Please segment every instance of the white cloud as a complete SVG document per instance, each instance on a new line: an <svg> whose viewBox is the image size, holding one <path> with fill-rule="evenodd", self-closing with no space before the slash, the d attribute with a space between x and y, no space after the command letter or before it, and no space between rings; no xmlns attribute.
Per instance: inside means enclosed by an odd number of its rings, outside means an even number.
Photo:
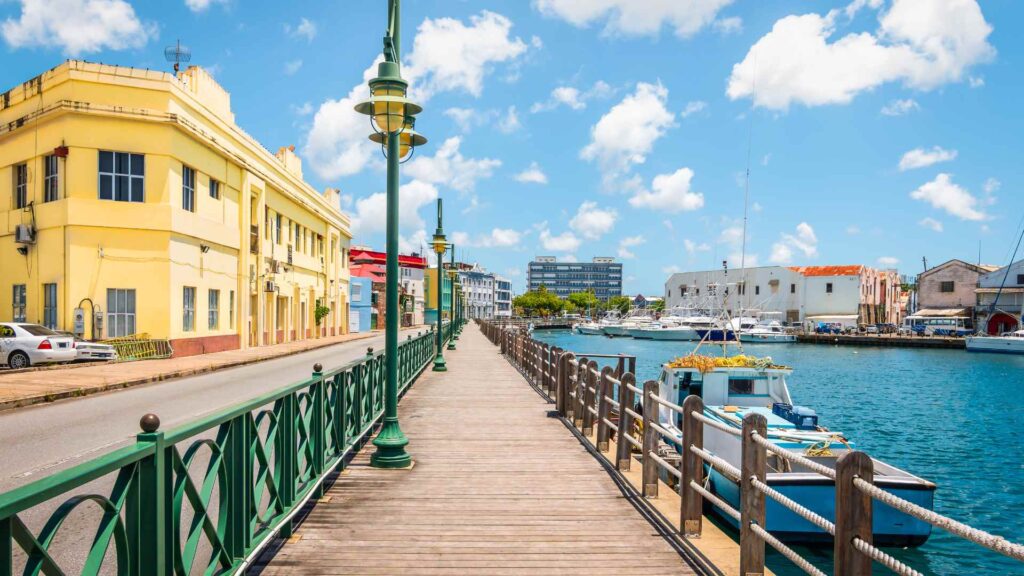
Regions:
<svg viewBox="0 0 1024 576"><path fill-rule="evenodd" d="M399 235L399 252L404 254L417 253L424 255L428 262L428 266L436 266L436 256L432 251L427 248L428 240L428 236L425 229L419 229L409 236Z"/></svg>
<svg viewBox="0 0 1024 576"><path fill-rule="evenodd" d="M635 258L635 254L629 249L646 243L646 238L641 235L637 235L624 238L620 240L618 248L618 257L625 259L630 259Z"/></svg>
<svg viewBox="0 0 1024 576"><path fill-rule="evenodd" d="M808 258L815 258L818 254L817 246L818 240L812 227L807 222L802 222L796 226L796 234L782 233L779 241L773 244L770 261L777 264L791 264L794 253L798 251Z"/></svg>
<svg viewBox="0 0 1024 576"><path fill-rule="evenodd" d="M1001 188L1001 183L997 178L991 177L984 182L983 189L986 194L992 194L997 191Z"/></svg>
<svg viewBox="0 0 1024 576"><path fill-rule="evenodd" d="M291 108L294 113L299 116L307 116L313 113L313 107L310 102L306 102L302 104L297 106L295 105L291 105Z"/></svg>
<svg viewBox="0 0 1024 576"><path fill-rule="evenodd" d="M610 97L614 93L614 89L604 81L597 81L591 88L584 92L574 87L560 86L553 89L548 101L534 103L530 109L531 113L535 113L552 110L562 105L574 110L582 110L586 108L588 100Z"/></svg>
<svg viewBox="0 0 1024 576"><path fill-rule="evenodd" d="M512 247L518 245L523 235L518 230L503 228L495 228L488 234L471 238L469 234L462 232L455 232L452 237L452 241L458 246L465 247L500 248Z"/></svg>
<svg viewBox="0 0 1024 576"><path fill-rule="evenodd" d="M131 4L123 0L21 0L21 14L17 19L7 18L0 26L0 33L11 48L36 47L50 48L59 46L66 55L73 56L105 50L121 50L131 48L139 48L158 36L158 27L152 23L144 23L139 20Z"/></svg>
<svg viewBox="0 0 1024 576"><path fill-rule="evenodd" d="M884 256L877 259L878 264L884 267L888 268L892 268L899 264L900 260L894 257L888 256Z"/></svg>
<svg viewBox="0 0 1024 576"><path fill-rule="evenodd" d="M226 4L228 0L185 0L186 5L192 12L202 12L209 8L212 4L217 3Z"/></svg>
<svg viewBox="0 0 1024 576"><path fill-rule="evenodd" d="M541 243L545 250L557 252L575 252L579 247L581 242L570 230L556 236L551 234L549 230L545 227L540 232L539 236Z"/></svg>
<svg viewBox="0 0 1024 576"><path fill-rule="evenodd" d="M284 73L287 75L293 75L299 71L303 65L303 61L301 59L297 59L292 61L286 62L284 66Z"/></svg>
<svg viewBox="0 0 1024 576"><path fill-rule="evenodd" d="M920 106L914 99L896 99L891 101L881 109L881 114L888 116L902 116L920 110Z"/></svg>
<svg viewBox="0 0 1024 576"><path fill-rule="evenodd" d="M901 158L899 165L900 172L930 166L935 164L954 160L959 153L955 150L946 150L938 146L935 146L928 150L921 148L916 148L905 153Z"/></svg>
<svg viewBox="0 0 1024 576"><path fill-rule="evenodd" d="M707 108L707 103L703 101L691 101L687 103L684 109L680 114L681 118L686 118L694 114L702 111Z"/></svg>
<svg viewBox="0 0 1024 576"><path fill-rule="evenodd" d="M977 209L978 200L965 189L954 183L950 174L940 173L934 180L923 185L909 194L911 198L924 201L939 209L964 220L977 221L986 220L989 216L985 213Z"/></svg>
<svg viewBox="0 0 1024 576"><path fill-rule="evenodd" d="M598 20L605 20L603 34L631 36L657 35L663 26L670 26L678 37L686 39L713 22L721 9L730 4L733 0L534 0L533 4L543 15L560 18L577 27L586 27Z"/></svg>
<svg viewBox="0 0 1024 576"><path fill-rule="evenodd" d="M477 181L491 177L495 168L501 166L501 160L487 158L481 159L466 158L460 153L461 138L456 136L446 139L434 156L419 155L407 164L405 171L408 176L433 184L445 185L460 192L471 192L475 187Z"/></svg>
<svg viewBox="0 0 1024 576"><path fill-rule="evenodd" d="M638 208L647 208L668 213L675 213L700 209L704 204L704 195L691 190L691 183L694 173L690 168L682 168L671 174L662 174L655 177L652 182L652 190L640 189L628 200L631 206Z"/></svg>
<svg viewBox="0 0 1024 576"><path fill-rule="evenodd" d="M860 93L890 82L899 82L912 89L930 90L950 82L964 81L967 69L992 59L996 50L986 41L993 28L986 22L976 0L894 0L891 6L880 14L878 31L853 33L835 39L839 10L834 10L823 16L818 14L791 15L778 20L770 31L752 46L743 61L734 65L728 84L727 94L732 99L752 97L756 106L784 110L794 103L810 106L848 103ZM856 2L856 10L865 5L881 10L882 2Z"/></svg>
<svg viewBox="0 0 1024 576"><path fill-rule="evenodd" d="M721 18L714 21L712 27L718 32L723 35L728 35L741 33L743 30L743 22L741 17L733 17Z"/></svg>
<svg viewBox="0 0 1024 576"><path fill-rule="evenodd" d="M580 156L587 161L597 160L603 173L606 187L614 187L618 179L628 174L632 166L643 163L655 144L675 123L675 115L666 108L668 90L660 84L638 83L635 91L609 110L591 129L591 141L581 152Z"/></svg>
<svg viewBox="0 0 1024 576"><path fill-rule="evenodd" d="M474 127L483 123L485 114L475 109L469 108L452 107L445 110L443 114L453 120L459 128L462 133L470 133Z"/></svg>
<svg viewBox="0 0 1024 576"><path fill-rule="evenodd" d="M458 127L460 132L467 134L477 127L491 125L500 132L508 134L518 131L523 127L515 106L511 106L503 112L497 109L481 110L470 108L454 107L446 109L443 114L453 120Z"/></svg>
<svg viewBox="0 0 1024 576"><path fill-rule="evenodd" d="M695 255L699 252L703 252L710 251L711 247L708 243L698 243L689 239L684 239L684 247L687 253L691 257Z"/></svg>
<svg viewBox="0 0 1024 576"><path fill-rule="evenodd" d="M849 235L856 235L860 234L861 230L858 226L854 225L849 225L846 229L846 233Z"/></svg>
<svg viewBox="0 0 1024 576"><path fill-rule="evenodd" d="M400 187L399 198L399 221L404 229L424 229L425 223L418 213L421 207L435 201L438 197L438 192L435 186L418 180L414 180ZM362 236L385 231L386 221L386 194L381 192L356 200L352 220L353 236Z"/></svg>
<svg viewBox="0 0 1024 576"><path fill-rule="evenodd" d="M316 23L304 17L300 19L298 24L294 26L287 24L284 25L285 33L294 38L305 38L308 42L312 42L315 38L318 32Z"/></svg>
<svg viewBox="0 0 1024 576"><path fill-rule="evenodd" d="M985 81L983 77L977 76L972 76L968 78L969 84L971 88L980 88L985 85Z"/></svg>
<svg viewBox="0 0 1024 576"><path fill-rule="evenodd" d="M529 168L515 175L514 179L519 182L524 183L548 184L548 179L546 175L539 166L537 162L532 162Z"/></svg>
<svg viewBox="0 0 1024 576"><path fill-rule="evenodd" d="M943 232L943 224L939 221L930 217L926 217L918 222L921 226L929 229L935 232Z"/></svg>
<svg viewBox="0 0 1024 576"><path fill-rule="evenodd" d="M611 231L617 219L618 215L614 209L605 209L599 208L596 202L586 201L581 204L576 213L569 223L571 229L586 239L591 240L598 240L605 234Z"/></svg>
<svg viewBox="0 0 1024 576"><path fill-rule="evenodd" d="M506 134L510 134L521 129L522 125L519 119L515 105L509 106L504 116L501 117L497 125L499 132Z"/></svg>
<svg viewBox="0 0 1024 576"><path fill-rule="evenodd" d="M483 79L495 63L514 59L526 51L526 46L519 38L509 38L511 22L503 16L485 11L470 19L470 26L453 19L424 20L413 42L413 50L403 71L404 77L410 81L412 97L422 104L435 92L461 89L478 96L482 90ZM363 80L344 97L323 102L316 114L303 151L313 169L324 179L333 179L358 173L369 165L379 150L367 140L369 120L354 111L354 105L370 97L366 82L376 75L379 58L364 72Z"/></svg>

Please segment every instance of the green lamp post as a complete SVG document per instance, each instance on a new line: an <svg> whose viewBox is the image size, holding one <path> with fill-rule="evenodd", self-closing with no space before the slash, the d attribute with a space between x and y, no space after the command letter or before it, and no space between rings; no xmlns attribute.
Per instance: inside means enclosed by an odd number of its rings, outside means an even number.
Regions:
<svg viewBox="0 0 1024 576"><path fill-rule="evenodd" d="M446 239L442 227L442 201L439 197L437 201L437 226L433 237L432 244L437 260L437 283L436 309L437 313L436 344L436 354L433 364L433 371L446 371L447 367L443 355L443 325L442 302L444 273L443 268L443 256L447 247Z"/></svg>
<svg viewBox="0 0 1024 576"><path fill-rule="evenodd" d="M402 468L411 465L411 458L404 448L409 443L399 425L397 410L398 380L398 338L400 316L398 292L399 186L399 164L411 158L415 148L426 143L426 138L416 133L414 116L423 110L407 98L408 83L400 76L400 0L388 0L388 27L383 42L384 61L379 64L377 77L369 81L371 96L369 100L356 105L355 110L371 117L371 127L375 130L369 139L381 146L387 160L386 259L385 392L385 408L382 428L373 442L377 450L371 457L371 466L383 468Z"/></svg>
<svg viewBox="0 0 1024 576"><path fill-rule="evenodd" d="M457 272L455 266L455 245L451 244L451 255L450 266L448 272L450 280L449 310L450 314L450 335L447 350L456 350L456 346L455 342L457 338L456 330L458 319L456 312Z"/></svg>

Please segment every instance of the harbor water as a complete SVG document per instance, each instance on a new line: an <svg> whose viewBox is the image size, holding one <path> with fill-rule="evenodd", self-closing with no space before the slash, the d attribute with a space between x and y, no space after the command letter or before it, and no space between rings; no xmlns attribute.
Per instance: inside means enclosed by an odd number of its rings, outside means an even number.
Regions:
<svg viewBox="0 0 1024 576"><path fill-rule="evenodd" d="M961 350L941 350L834 346L806 344L745 344L745 354L765 356L795 369L788 382L794 403L816 409L821 423L855 441L860 450L937 484L935 511L1019 543L1024 537L1024 356L967 353ZM1024 575L1024 565L935 529L929 541L919 548L887 551L922 573L945 576L964 575ZM623 353L637 356L637 380L657 379L663 362L693 351L695 343L579 335L564 330L535 331L534 338L579 353ZM770 556L770 569L784 576L804 573L777 554ZM831 550L799 548L801 553L825 569L831 565ZM708 349L710 354L721 355L721 345ZM890 573L878 567L877 574Z"/></svg>

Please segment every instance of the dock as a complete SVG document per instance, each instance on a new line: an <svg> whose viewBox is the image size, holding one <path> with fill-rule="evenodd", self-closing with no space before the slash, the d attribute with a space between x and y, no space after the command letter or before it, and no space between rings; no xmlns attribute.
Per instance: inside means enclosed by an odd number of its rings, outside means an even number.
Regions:
<svg viewBox="0 0 1024 576"><path fill-rule="evenodd" d="M361 451L262 571L265 575L362 574L697 574L667 527L647 520L647 507L631 488L621 486L587 448L552 412L552 403L538 394L518 371L498 354L498 349L471 325L458 341L458 350L447 354L448 372L426 372L400 403L400 417L415 462L411 469L395 471L370 468L368 450Z"/></svg>
<svg viewBox="0 0 1024 576"><path fill-rule="evenodd" d="M966 349L966 340L963 338L932 336L864 335L806 334L798 334L797 341L801 343L856 346L885 347L926 348L937 349Z"/></svg>

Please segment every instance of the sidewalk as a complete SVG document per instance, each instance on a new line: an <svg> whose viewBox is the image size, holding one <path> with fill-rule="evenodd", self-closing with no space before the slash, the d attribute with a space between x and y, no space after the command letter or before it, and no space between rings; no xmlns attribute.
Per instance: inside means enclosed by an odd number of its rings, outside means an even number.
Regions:
<svg viewBox="0 0 1024 576"><path fill-rule="evenodd" d="M383 331L369 332L290 342L282 344L177 358L68 367L59 369L21 371L14 373L0 372L0 411L9 409L177 378L278 358L342 343L383 335Z"/></svg>

